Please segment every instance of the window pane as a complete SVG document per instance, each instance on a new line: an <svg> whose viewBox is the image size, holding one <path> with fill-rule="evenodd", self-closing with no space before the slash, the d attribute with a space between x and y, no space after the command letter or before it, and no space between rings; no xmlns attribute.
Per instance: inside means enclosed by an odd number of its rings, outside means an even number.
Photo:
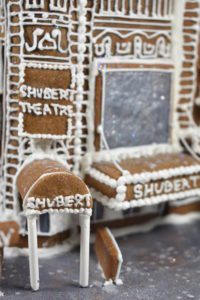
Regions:
<svg viewBox="0 0 200 300"><path fill-rule="evenodd" d="M49 214L47 213L40 215L39 220L39 224L40 232L48 233L50 228L48 227L50 227Z"/></svg>
<svg viewBox="0 0 200 300"><path fill-rule="evenodd" d="M169 135L169 117L170 103L171 81L171 74L167 72L157 71L119 71L106 72L105 96L104 111L104 130L106 138L110 148L126 147L135 146L146 145L154 143L167 143Z"/></svg>

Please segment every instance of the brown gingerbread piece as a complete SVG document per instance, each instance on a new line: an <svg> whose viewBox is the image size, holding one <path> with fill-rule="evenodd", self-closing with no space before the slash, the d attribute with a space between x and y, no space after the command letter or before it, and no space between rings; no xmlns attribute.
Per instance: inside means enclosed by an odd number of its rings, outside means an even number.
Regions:
<svg viewBox="0 0 200 300"><path fill-rule="evenodd" d="M114 237L111 232L107 227L103 227L96 230L95 248L96 256L97 256L100 266L101 267L106 280L110 280L110 278L113 282L117 282L119 279L119 277L123 260L121 252L118 246Z"/></svg>
<svg viewBox="0 0 200 300"><path fill-rule="evenodd" d="M14 221L1 221L0 224L0 277L1 279L3 270L4 252L4 247L7 246L11 247L15 247L18 245L19 239L19 225Z"/></svg>
<svg viewBox="0 0 200 300"><path fill-rule="evenodd" d="M189 174L181 172L181 170L188 167L189 168L198 165L197 161L191 156L187 154L181 153L167 153L165 154L158 154L153 156L136 158L132 158L121 160L120 165L123 169L129 172L133 175L138 174L146 173L150 174L154 172L174 170L180 170L180 174L181 175L175 176L169 176L167 180L171 181L173 185L173 182L175 179L180 180L179 188L176 190L170 188L170 192L180 192L184 187L184 191L192 189L196 189L200 187L200 179L199 172L193 174L192 172ZM102 161L93 163L91 167L96 170L114 180L118 180L122 174L112 162ZM117 194L117 189L103 183L92 177L89 172L86 176L86 182L88 186L93 188L98 191L110 198L115 198ZM125 200L129 201L134 199L135 197L133 184L127 184L126 198ZM165 178L161 178L157 180L150 180L149 184L153 183L153 184L157 183L157 190L161 189L162 182L164 182ZM154 196L158 195L153 192L146 195L147 197ZM144 185L141 181L138 183ZM196 177L192 178L194 174ZM183 187L183 183L186 185ZM145 192L143 193L145 198Z"/></svg>
<svg viewBox="0 0 200 300"><path fill-rule="evenodd" d="M4 250L2 246L0 246L0 278L1 280L3 269L3 260L4 256L3 258L4 252Z"/></svg>
<svg viewBox="0 0 200 300"><path fill-rule="evenodd" d="M24 167L18 176L17 181L17 187L22 199L25 201L24 206L25 208L28 204L28 200L31 199L35 204L35 210L42 210L52 208L60 209L64 209L66 207L61 203L62 199L59 200L59 197L71 197L71 199L67 199L69 203L68 208L76 209L85 208L91 208L92 206L91 196L87 187L80 177L76 176L70 172L67 168L60 163L49 159L45 159L41 160L36 160ZM78 197L81 199L74 199ZM49 208L47 205L49 202ZM55 205L53 203L54 201Z"/></svg>

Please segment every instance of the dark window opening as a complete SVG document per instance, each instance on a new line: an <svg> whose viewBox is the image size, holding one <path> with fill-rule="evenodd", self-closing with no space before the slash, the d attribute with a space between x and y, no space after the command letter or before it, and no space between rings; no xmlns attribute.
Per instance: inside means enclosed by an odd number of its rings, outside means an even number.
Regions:
<svg viewBox="0 0 200 300"><path fill-rule="evenodd" d="M49 213L46 213L39 216L39 228L38 228L40 232L47 233L50 231L50 220Z"/></svg>

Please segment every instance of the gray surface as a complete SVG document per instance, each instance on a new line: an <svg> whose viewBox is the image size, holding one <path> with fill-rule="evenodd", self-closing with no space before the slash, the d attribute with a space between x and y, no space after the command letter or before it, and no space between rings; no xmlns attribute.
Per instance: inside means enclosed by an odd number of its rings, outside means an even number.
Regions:
<svg viewBox="0 0 200 300"><path fill-rule="evenodd" d="M5 293L4 299L27 299L25 300L34 299L93 299L98 300L105 299L126 300L124 299L143 300L175 300L200 299L200 221L189 225L171 226L158 228L150 233L133 235L119 239L118 241L124 257L124 263L121 277L124 283L122 286L112 286L102 287L103 282L100 272L97 267L97 263L93 251L91 255L90 278L90 288L83 289L78 287L79 252L78 249L64 255L40 261L41 291L33 293L29 290L28 267L28 263L27 258L7 259L5 263L5 278L2 280L0 289Z"/></svg>
<svg viewBox="0 0 200 300"><path fill-rule="evenodd" d="M169 136L169 116L170 96L171 74L169 73L157 71L123 71L116 72L110 71L106 75L104 126L104 131L110 148L124 147L144 145L155 143L167 143Z"/></svg>

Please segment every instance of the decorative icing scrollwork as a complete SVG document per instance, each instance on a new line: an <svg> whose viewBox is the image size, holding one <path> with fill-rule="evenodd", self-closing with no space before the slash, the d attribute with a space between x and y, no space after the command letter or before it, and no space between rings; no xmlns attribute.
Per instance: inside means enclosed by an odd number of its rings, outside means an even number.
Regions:
<svg viewBox="0 0 200 300"><path fill-rule="evenodd" d="M61 31L58 29L53 29L51 33L47 32L45 33L44 29L38 28L34 30L33 35L33 40L32 45L31 45L26 42L25 45L26 49L28 52L32 52L38 49L42 51L45 50L56 50L60 52L61 53L67 53L68 49L67 48L63 49L61 43Z"/></svg>
<svg viewBox="0 0 200 300"><path fill-rule="evenodd" d="M49 7L49 11L55 11L67 13L68 5L68 1L70 0L50 0ZM25 1L25 8L28 9L43 9L45 8L45 4L44 0L29 0Z"/></svg>
<svg viewBox="0 0 200 300"><path fill-rule="evenodd" d="M100 43L96 43L94 46L94 52L95 56L100 57L123 56L131 56L134 58L170 58L171 52L171 47L170 42L168 36L158 35L155 39L155 36L149 37L145 34L131 34L127 41L127 36L123 39L117 35L117 39L115 40L108 35L108 32L106 37L102 39Z"/></svg>
<svg viewBox="0 0 200 300"><path fill-rule="evenodd" d="M96 44L94 45L95 49L95 55L98 56L102 57L103 56L108 57L112 56L111 48L112 43L112 39L110 37L106 37L105 40L104 38L101 44Z"/></svg>
<svg viewBox="0 0 200 300"><path fill-rule="evenodd" d="M123 15L135 16L137 15L141 17L152 18L157 18L164 17L166 18L171 16L173 12L173 0L148 0L144 1L140 0L135 1L131 0L107 0L105 3L105 0L99 0L99 2L97 3L95 11L97 15L108 15L113 16L111 15L125 16Z"/></svg>
<svg viewBox="0 0 200 300"><path fill-rule="evenodd" d="M65 12L65 13L67 12L68 0L51 0L49 5L50 11L54 11Z"/></svg>

